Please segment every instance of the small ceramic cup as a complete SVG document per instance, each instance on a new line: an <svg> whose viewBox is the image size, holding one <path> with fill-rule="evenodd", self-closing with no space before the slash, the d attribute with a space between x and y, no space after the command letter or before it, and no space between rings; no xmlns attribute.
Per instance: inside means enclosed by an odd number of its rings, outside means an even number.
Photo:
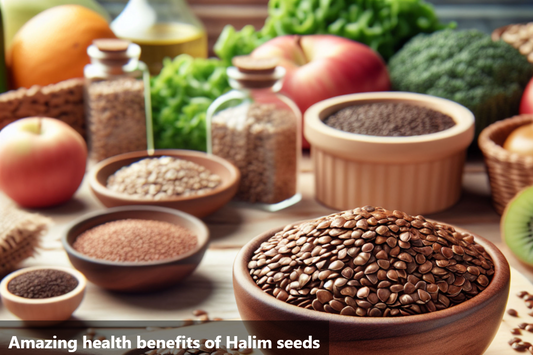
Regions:
<svg viewBox="0 0 533 355"><path fill-rule="evenodd" d="M315 188L317 200L329 207L340 210L350 209L357 206L372 205L405 211L412 215L434 213L452 206L460 199L462 176L466 151L474 137L474 116L466 107L452 101L428 95L399 92L374 92L340 96L322 101L310 107L305 114L304 135L310 143L315 175ZM430 108L448 115L455 121L456 125L443 131L424 135L404 137L383 137L350 133L336 129L324 124L323 120L332 114L346 107L373 103L402 103Z"/></svg>

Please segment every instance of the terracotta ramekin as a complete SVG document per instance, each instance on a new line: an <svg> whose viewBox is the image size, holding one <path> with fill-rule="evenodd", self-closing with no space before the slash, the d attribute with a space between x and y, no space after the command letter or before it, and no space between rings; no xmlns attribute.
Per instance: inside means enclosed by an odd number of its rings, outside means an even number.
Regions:
<svg viewBox="0 0 533 355"><path fill-rule="evenodd" d="M339 96L319 102L306 111L304 120L304 135L310 143L315 176L315 191L317 200L327 206L339 210L351 209L355 206L372 205L401 210L413 215L434 213L448 208L457 202L460 197L462 176L467 148L474 138L474 116L467 108L452 101L427 95L401 92L376 92ZM322 122L327 117L345 107L379 102L404 103L431 108L451 116L457 124L453 127L437 133L407 137L381 137L349 133L328 126Z"/></svg>

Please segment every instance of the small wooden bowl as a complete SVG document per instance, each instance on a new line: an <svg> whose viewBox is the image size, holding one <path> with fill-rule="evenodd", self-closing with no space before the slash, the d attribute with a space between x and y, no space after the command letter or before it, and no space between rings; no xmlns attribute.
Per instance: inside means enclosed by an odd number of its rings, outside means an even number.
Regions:
<svg viewBox="0 0 533 355"><path fill-rule="evenodd" d="M89 281L105 289L128 292L150 292L170 287L181 281L192 273L200 262L207 248L209 239L209 231L202 221L186 213L172 209L154 206L127 206L112 208L87 215L71 223L62 237L62 243L73 266L85 275ZM72 246L78 236L89 229L105 223L125 219L138 219L162 221L185 227L194 233L198 239L197 246L191 251L170 259L150 262L116 262L92 258L77 251Z"/></svg>
<svg viewBox="0 0 533 355"><path fill-rule="evenodd" d="M494 261L495 273L491 282L487 288L471 299L449 308L431 313L398 317L366 317L346 316L310 310L286 303L262 291L251 278L247 265L254 252L265 241L283 228L279 228L264 233L255 238L243 247L235 259L233 271L233 286L239 312L243 320L300 321L304 326L308 320L329 322L329 355L357 354L362 355L380 355L387 354L402 355L421 354L444 355L481 355L487 349L497 332L504 314L510 287L510 268L503 254L490 242L476 235L475 241L483 246ZM268 322L248 322L247 326L262 325L250 331L260 339L266 339L279 331L280 323L274 321L270 327ZM305 339L309 336L293 326L289 333L297 339ZM461 233L465 230L455 229ZM265 354L272 354L265 350Z"/></svg>
<svg viewBox="0 0 533 355"><path fill-rule="evenodd" d="M240 176L240 172L236 167L226 160L216 156L197 151L177 150L156 150L153 155L149 156L147 151L142 151L127 153L111 157L100 162L89 171L88 176L90 188L99 200L107 207L112 207L128 205L147 205L167 207L177 209L201 218L214 212L231 200L237 191ZM211 191L202 195L182 197L178 196L163 200L143 199L133 197L110 190L106 186L108 177L121 168L148 157L160 157L167 156L191 161L206 168L221 177L222 183Z"/></svg>
<svg viewBox="0 0 533 355"><path fill-rule="evenodd" d="M6 276L0 284L0 296L5 307L12 313L19 318L26 321L63 321L69 319L72 314L82 302L85 293L86 285L86 280L83 274L71 268L52 266L45 266L41 267L29 267L18 270ZM10 281L16 277L27 272L37 270L43 270L50 269L63 271L70 274L78 280L78 285L75 289L68 293L60 296L41 299L31 299L17 296L8 291L7 287Z"/></svg>

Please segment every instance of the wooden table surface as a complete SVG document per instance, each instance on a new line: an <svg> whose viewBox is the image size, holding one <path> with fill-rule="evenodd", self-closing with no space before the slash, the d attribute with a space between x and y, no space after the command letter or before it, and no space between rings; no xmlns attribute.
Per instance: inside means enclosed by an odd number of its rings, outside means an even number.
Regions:
<svg viewBox="0 0 533 355"><path fill-rule="evenodd" d="M181 284L162 292L143 294L124 294L107 291L89 283L84 301L74 314L75 318L86 320L175 320L191 318L193 310L200 309L207 311L210 317L220 317L224 319L238 319L239 315L233 293L231 272L233 260L241 247L255 236L266 230L300 220L313 218L335 212L314 200L313 179L310 160L307 156L303 161L300 177L300 190L303 196L302 200L297 204L280 212L273 213L245 207L231 203L204 219L211 233L211 242L202 262L194 274ZM486 174L482 162L478 160L467 163L463 183L463 195L460 201L447 211L425 216L461 227L480 235L493 242L503 251L512 267L520 273L521 286L530 287L533 294L533 286L526 281L533 282L533 271L520 264L502 244L499 229L500 217L493 209L490 202L490 191ZM60 265L71 266L61 246L60 235L69 221L88 212L104 208L92 194L85 182L73 199L63 206L36 211L52 218L55 224L43 239L42 247L36 257L26 260L22 266L49 265ZM0 305L0 320L16 319L4 307ZM486 354L498 354L497 350ZM509 346L505 343L504 350Z"/></svg>

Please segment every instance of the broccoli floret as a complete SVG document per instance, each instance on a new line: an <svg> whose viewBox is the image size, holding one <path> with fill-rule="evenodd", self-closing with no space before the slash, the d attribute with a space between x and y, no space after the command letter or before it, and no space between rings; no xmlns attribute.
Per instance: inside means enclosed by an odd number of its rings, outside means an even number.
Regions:
<svg viewBox="0 0 533 355"><path fill-rule="evenodd" d="M389 71L393 89L428 94L453 100L469 108L476 116L476 134L491 123L517 114L521 97L526 85L533 74L533 66L513 47L502 41L494 42L490 36L475 30L445 30L430 34L420 34L410 41L389 61Z"/></svg>

